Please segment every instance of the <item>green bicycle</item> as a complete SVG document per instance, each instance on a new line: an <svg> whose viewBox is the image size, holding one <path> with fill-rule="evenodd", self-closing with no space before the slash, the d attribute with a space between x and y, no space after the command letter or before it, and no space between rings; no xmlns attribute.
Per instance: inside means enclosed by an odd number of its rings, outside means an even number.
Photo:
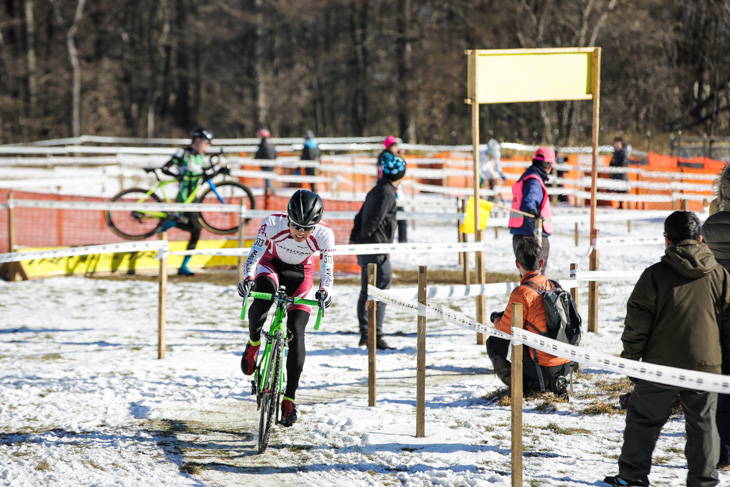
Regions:
<svg viewBox="0 0 730 487"><path fill-rule="evenodd" d="M240 206L242 201L248 209L255 209L255 200L253 194L249 188L237 181L226 181L216 184L211 180L218 175L230 175L230 168L226 165L219 165L220 155L213 155L209 166L204 169L202 175L189 177L185 176L182 180L193 180L202 179L202 183L196 186L184 203L223 204L231 204L231 211L221 212L207 211L183 213L187 217L197 219L203 228L215 234L222 235L234 233L240 228ZM170 213L165 211L139 210L112 210L105 211L105 221L113 232L123 238L130 240L141 240L149 237L160 231ZM153 189L132 188L123 190L112 197L111 202L141 203L150 204L175 202L174 196L170 199L165 190L167 185L179 182L175 179L162 181L158 172L161 168L144 168L145 172L154 174L158 182ZM198 196L204 186L207 188Z"/></svg>
<svg viewBox="0 0 730 487"><path fill-rule="evenodd" d="M256 396L257 408L260 412L258 440L258 452L263 453L268 445L272 423L280 423L279 416L280 403L285 377L285 361L288 344L288 331L284 321L288 307L293 304L300 304L319 307L314 329L318 331L324 312L324 299L319 301L292 297L288 296L284 287L280 286L276 294L256 292L251 292L244 298L241 315L241 319L245 320L249 295L255 299L272 300L276 302L275 314L268 332L264 332L266 344L255 369L252 382L252 394Z"/></svg>

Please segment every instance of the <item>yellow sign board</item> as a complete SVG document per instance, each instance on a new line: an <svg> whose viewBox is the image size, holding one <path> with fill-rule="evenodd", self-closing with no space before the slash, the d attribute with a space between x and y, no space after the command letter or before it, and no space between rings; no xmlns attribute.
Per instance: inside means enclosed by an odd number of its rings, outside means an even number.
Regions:
<svg viewBox="0 0 730 487"><path fill-rule="evenodd" d="M595 65L597 48L564 48L560 49L480 50L476 50L475 63L469 62L468 102L471 103L474 96L473 84L476 79L476 96L478 104L569 100L589 100L594 97L592 76L599 68Z"/></svg>

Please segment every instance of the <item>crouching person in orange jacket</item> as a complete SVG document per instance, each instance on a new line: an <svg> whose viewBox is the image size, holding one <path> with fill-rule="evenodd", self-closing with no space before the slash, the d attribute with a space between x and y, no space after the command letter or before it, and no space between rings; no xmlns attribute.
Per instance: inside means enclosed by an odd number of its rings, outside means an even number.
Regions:
<svg viewBox="0 0 730 487"><path fill-rule="evenodd" d="M492 312L491 319L497 329L510 334L512 323L512 303L519 303L523 304L523 314L526 330L534 332L536 327L541 333L545 333L547 328L545 310L542 297L534 288L550 289L553 283L539 271L543 263L541 246L536 237L520 239L515 250L517 268L521 276L520 285L512 291L505 312ZM571 364L569 360L527 347L523 362L524 392L536 392L541 390L537 366L540 367L544 387L557 395L567 399L567 381L566 376L570 371ZM511 372L511 365L507 358L511 341L493 336L488 338L486 347L496 375L505 385L510 386Z"/></svg>

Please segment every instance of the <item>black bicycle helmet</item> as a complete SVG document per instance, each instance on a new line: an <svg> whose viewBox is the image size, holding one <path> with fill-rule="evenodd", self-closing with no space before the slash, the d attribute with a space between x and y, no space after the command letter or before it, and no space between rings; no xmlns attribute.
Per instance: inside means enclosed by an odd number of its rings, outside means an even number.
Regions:
<svg viewBox="0 0 730 487"><path fill-rule="evenodd" d="M206 140L210 142L214 139L213 133L209 130L201 127L197 127L192 133L192 137L193 141L196 138L201 138Z"/></svg>
<svg viewBox="0 0 730 487"><path fill-rule="evenodd" d="M308 190L298 190L292 196L288 204L288 217L291 222L301 227L312 227L322 220L323 212L323 203L321 197L317 194Z"/></svg>

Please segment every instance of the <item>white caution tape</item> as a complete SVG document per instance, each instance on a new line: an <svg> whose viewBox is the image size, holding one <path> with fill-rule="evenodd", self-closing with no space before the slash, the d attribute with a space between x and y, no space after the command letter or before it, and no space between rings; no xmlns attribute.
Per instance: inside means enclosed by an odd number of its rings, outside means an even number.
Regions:
<svg viewBox="0 0 730 487"><path fill-rule="evenodd" d="M597 281L603 282L604 281L636 281L644 271L579 271L576 272L575 279L582 282Z"/></svg>
<svg viewBox="0 0 730 487"><path fill-rule="evenodd" d="M470 319L464 315L454 311L439 304L429 304L424 305L428 311L445 320L452 323L475 330L481 333L501 338L510 339L510 335ZM412 301L395 296L392 292L379 289L371 285L368 285L368 295L380 301L391 304L403 309L418 311L418 305Z"/></svg>
<svg viewBox="0 0 730 487"><path fill-rule="evenodd" d="M249 255L251 248L220 248L218 249L199 249L180 251L173 251L169 253L172 255L188 256L195 255L219 256L224 257L237 257Z"/></svg>
<svg viewBox="0 0 730 487"><path fill-rule="evenodd" d="M595 248L601 248L605 246L622 246L645 245L657 245L659 244L664 245L665 241L663 237L646 237L648 238L639 237L637 238L598 238L596 242Z"/></svg>
<svg viewBox="0 0 730 487"><path fill-rule="evenodd" d="M229 204L173 203L133 203L109 202L65 201L11 199L8 204L13 207L56 209L99 210L126 211L167 211L190 212L239 212L241 205ZM267 216L272 213L269 211L260 211ZM252 210L245 213L248 215L254 211Z"/></svg>
<svg viewBox="0 0 730 487"><path fill-rule="evenodd" d="M158 252L158 259L167 254L168 245L167 241L161 240L155 241L133 242L124 243L99 245L44 251L15 252L11 253L0 254L0 263L23 261L52 258L113 253L122 253L146 251L153 250Z"/></svg>
<svg viewBox="0 0 730 487"><path fill-rule="evenodd" d="M465 243L441 244L412 244L408 243L390 244L372 244L340 245L334 246L334 256L351 255L365 255L399 253L410 253L417 252L426 253L437 252L441 253L448 252L457 252L480 251L485 249L485 242L469 242ZM201 255L224 256L236 256L248 255L250 248L224 248L222 249L205 249L171 252L172 255ZM312 255L316 255L320 252L316 252Z"/></svg>
<svg viewBox="0 0 730 487"><path fill-rule="evenodd" d="M688 370L636 361L587 350L550 339L522 329L512 328L514 337L519 337L524 344L550 354L566 358L584 365L589 365L627 376L646 380L680 388L722 393L730 393L730 376Z"/></svg>
<svg viewBox="0 0 730 487"><path fill-rule="evenodd" d="M412 244L408 243L390 244L364 244L341 246L335 246L335 255L366 255L396 253L407 253L420 252L424 253L437 252L456 252L479 251L485 250L486 242L466 242L468 243L436 244Z"/></svg>
<svg viewBox="0 0 730 487"><path fill-rule="evenodd" d="M520 282L505 282L501 283L496 283L469 285L435 286L429 286L427 289L427 299L457 298L475 296L486 296L508 294L514 289L520 285ZM395 288L387 290L392 294L396 296L414 299L418 298L418 288L410 287L408 288ZM578 287L578 280L570 280L560 281L561 288L567 289Z"/></svg>
<svg viewBox="0 0 730 487"><path fill-rule="evenodd" d="M462 314L438 305L426 304L427 309L448 322L488 335L511 340L514 345L523 344L550 354L568 359L584 365L589 365L623 375L686 389L723 393L730 393L730 376L693 371L625 359L569 345L522 329L512 328L512 336L470 319ZM392 296L390 292L368 285L368 294L378 300L406 309L419 309L411 302Z"/></svg>

